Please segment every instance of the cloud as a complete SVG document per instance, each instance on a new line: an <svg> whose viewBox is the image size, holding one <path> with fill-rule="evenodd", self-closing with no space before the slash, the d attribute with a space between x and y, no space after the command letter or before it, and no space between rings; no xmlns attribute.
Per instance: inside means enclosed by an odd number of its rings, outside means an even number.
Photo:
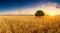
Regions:
<svg viewBox="0 0 60 33"><path fill-rule="evenodd" d="M47 3L40 3L38 6L30 8L29 7L27 8L17 10L13 11L1 12L0 11L0 15L34 15L37 10L43 10L46 15L47 15L49 11L54 11L58 14L60 14L59 11L60 13L60 9L58 4L57 3L49 2Z"/></svg>
<svg viewBox="0 0 60 33"><path fill-rule="evenodd" d="M40 9L44 11L46 15L50 12L48 11L55 11L58 16L60 13L59 14L60 10L60 5L59 7L58 3L48 2L49 3L44 3L40 5L41 6L37 8Z"/></svg>

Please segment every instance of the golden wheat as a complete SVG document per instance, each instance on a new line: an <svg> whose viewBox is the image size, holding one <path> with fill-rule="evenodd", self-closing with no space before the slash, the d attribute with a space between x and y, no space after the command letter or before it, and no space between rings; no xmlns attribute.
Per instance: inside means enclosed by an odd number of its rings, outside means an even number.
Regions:
<svg viewBox="0 0 60 33"><path fill-rule="evenodd" d="M37 17L37 18L34 16L0 16L0 33L60 33L60 16L51 17L49 16L45 16L41 18Z"/></svg>

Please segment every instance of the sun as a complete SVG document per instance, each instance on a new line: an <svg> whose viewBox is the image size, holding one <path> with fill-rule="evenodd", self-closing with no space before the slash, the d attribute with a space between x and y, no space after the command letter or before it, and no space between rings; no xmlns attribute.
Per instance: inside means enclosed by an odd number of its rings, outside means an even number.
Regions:
<svg viewBox="0 0 60 33"><path fill-rule="evenodd" d="M56 14L56 12L54 11L50 11L49 14L51 16L55 16Z"/></svg>

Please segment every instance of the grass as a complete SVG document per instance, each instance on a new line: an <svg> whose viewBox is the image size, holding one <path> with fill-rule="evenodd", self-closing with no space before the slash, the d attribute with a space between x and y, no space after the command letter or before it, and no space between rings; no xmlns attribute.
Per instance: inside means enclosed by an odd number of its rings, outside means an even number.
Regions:
<svg viewBox="0 0 60 33"><path fill-rule="evenodd" d="M41 18L37 17L37 18L34 16L0 16L0 33L60 33L60 16L55 16L53 17L49 16L45 16Z"/></svg>

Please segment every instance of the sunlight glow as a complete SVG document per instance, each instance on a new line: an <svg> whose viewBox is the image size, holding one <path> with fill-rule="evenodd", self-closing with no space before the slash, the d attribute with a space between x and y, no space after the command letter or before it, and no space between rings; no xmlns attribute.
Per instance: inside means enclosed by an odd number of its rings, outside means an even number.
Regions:
<svg viewBox="0 0 60 33"><path fill-rule="evenodd" d="M55 16L56 14L56 12L54 11L50 11L49 14L51 16Z"/></svg>

